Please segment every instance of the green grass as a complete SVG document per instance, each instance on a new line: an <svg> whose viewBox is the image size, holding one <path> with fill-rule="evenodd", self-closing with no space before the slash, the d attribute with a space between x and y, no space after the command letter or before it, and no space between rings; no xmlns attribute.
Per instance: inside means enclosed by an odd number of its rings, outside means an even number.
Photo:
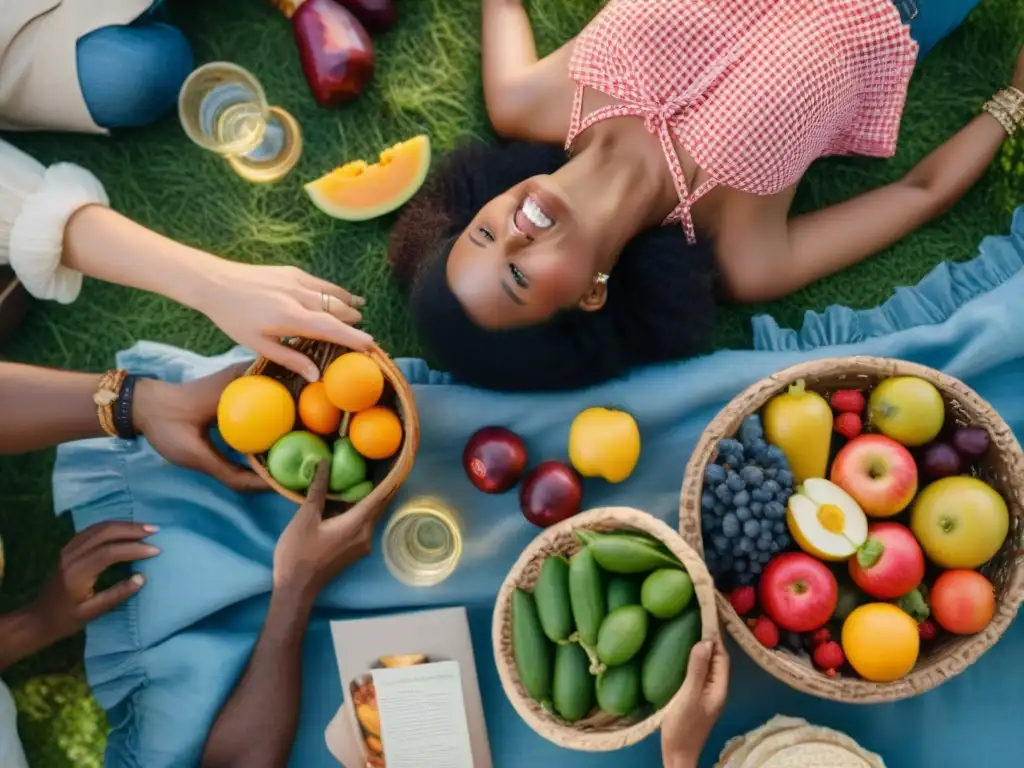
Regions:
<svg viewBox="0 0 1024 768"><path fill-rule="evenodd" d="M18 136L15 141L44 161L75 160L95 171L105 183L115 208L166 234L233 259L262 264L296 263L368 297L366 324L387 349L400 356L420 353L407 314L389 278L383 255L390 220L348 226L325 217L307 202L300 184L351 158L372 158L383 147L425 130L441 152L466 135L490 135L481 99L478 53L479 0L401 0L399 28L377 40L378 68L373 87L354 105L334 112L318 108L308 95L288 23L264 0L220 0L216 3L187 3L173 11L196 45L198 62L227 58L252 69L263 82L270 100L291 110L303 125L307 147L297 171L277 186L253 186L236 179L221 162L188 143L173 116L153 127L108 138L46 135ZM1024 22L1018 0L985 0L970 22L928 58L913 81L898 157L891 161L833 160L817 164L800 190L799 208L823 206L896 178L975 114L986 96L1005 83L1017 48L1024 39ZM952 213L885 254L770 306L722 310L717 346L749 346L749 319L755 312L769 311L784 324L799 325L803 311L840 303L863 308L884 301L898 285L913 284L938 262L970 258L983 235L1006 231L1010 211L1024 199L1024 150L1019 146L1005 155ZM154 339L208 353L224 351L231 343L202 317L160 298L91 282L72 307L36 304L18 337L2 350L3 358L65 368L99 371L109 366L115 352L139 339ZM60 644L11 670L9 680L17 687L30 763L37 768L98 765L103 726L81 683L81 639ZM52 567L70 526L54 521L49 485L54 453L49 451L0 461L0 530L9 556L0 609L11 609L32 596ZM547 52L580 29L600 0L533 0L532 14L540 47ZM62 675L40 684L39 675Z"/></svg>

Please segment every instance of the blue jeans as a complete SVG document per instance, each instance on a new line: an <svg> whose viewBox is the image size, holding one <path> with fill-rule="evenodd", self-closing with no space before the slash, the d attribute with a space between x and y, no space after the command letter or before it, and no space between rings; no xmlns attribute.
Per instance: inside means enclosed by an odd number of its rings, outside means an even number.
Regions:
<svg viewBox="0 0 1024 768"><path fill-rule="evenodd" d="M154 18L163 1L156 0L149 12L131 24L102 27L85 35L77 41L77 64L80 87L88 109L94 121L103 128L135 127L150 124L163 116L175 106L180 87L194 66L193 54L187 39L179 29Z"/></svg>
<svg viewBox="0 0 1024 768"><path fill-rule="evenodd" d="M909 23L911 35L920 45L919 61L925 57L938 43L954 31L981 0L893 0L905 23Z"/></svg>

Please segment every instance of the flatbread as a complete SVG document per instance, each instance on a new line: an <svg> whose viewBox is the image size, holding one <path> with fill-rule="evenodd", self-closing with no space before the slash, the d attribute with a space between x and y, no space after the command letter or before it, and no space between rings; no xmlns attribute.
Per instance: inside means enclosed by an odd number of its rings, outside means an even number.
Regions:
<svg viewBox="0 0 1024 768"><path fill-rule="evenodd" d="M717 768L886 768L880 757L861 748L853 739L835 730L811 725L799 718L775 717L763 726L738 739L731 740L721 755Z"/></svg>

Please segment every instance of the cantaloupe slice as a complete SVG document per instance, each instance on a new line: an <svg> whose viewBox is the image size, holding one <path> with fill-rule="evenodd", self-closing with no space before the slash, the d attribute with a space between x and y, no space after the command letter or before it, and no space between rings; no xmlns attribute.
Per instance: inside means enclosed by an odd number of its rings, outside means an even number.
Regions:
<svg viewBox="0 0 1024 768"><path fill-rule="evenodd" d="M348 221L363 221L387 214L402 206L419 190L426 178L431 162L430 139L425 135L419 135L386 149L380 153L379 162L372 165L360 160L348 163L305 185L305 189L314 204L325 213L337 219Z"/></svg>

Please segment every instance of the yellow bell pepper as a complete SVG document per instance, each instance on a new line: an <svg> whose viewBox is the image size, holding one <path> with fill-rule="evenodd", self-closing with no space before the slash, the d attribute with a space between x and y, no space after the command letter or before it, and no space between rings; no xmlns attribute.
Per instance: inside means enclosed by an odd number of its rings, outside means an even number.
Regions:
<svg viewBox="0 0 1024 768"><path fill-rule="evenodd" d="M630 476L638 463L641 450L640 432L637 423L629 413L605 408L590 408L578 414L571 425L569 439L569 455L572 466L584 477L600 477L611 483L620 483Z"/></svg>
<svg viewBox="0 0 1024 768"><path fill-rule="evenodd" d="M762 418L766 441L782 450L786 456L797 485L807 479L825 477L829 458L833 425L833 413L827 401L820 394L806 389L805 380L799 380L791 385L786 392L772 398L763 409Z"/></svg>

